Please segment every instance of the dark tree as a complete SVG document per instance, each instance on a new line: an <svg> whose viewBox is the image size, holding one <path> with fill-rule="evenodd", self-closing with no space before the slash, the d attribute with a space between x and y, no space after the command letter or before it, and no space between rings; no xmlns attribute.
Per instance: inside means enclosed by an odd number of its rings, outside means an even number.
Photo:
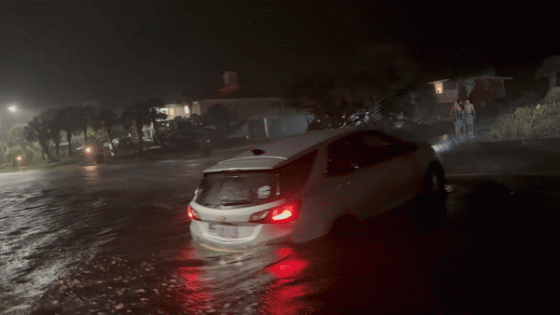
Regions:
<svg viewBox="0 0 560 315"><path fill-rule="evenodd" d="M49 132L49 138L55 145L55 150L57 158L61 157L60 156L60 152L61 130L61 126L57 120L58 112L60 110L52 109L48 109L43 112L41 116L43 120L47 125Z"/></svg>
<svg viewBox="0 0 560 315"><path fill-rule="evenodd" d="M88 143L88 138L87 131L88 127L92 127L96 131L101 128L101 124L99 120L98 121L98 116L97 111L95 107L91 105L87 105L83 107L78 107L78 112L79 114L77 118L81 130L84 136L84 143Z"/></svg>
<svg viewBox="0 0 560 315"><path fill-rule="evenodd" d="M48 121L44 121L40 116L36 116L32 121L28 122L27 127L25 127L24 131L27 141L38 141L43 153L47 156L48 160L52 162L55 160L48 149L48 144L50 136L49 134L50 132L48 127L49 125Z"/></svg>
<svg viewBox="0 0 560 315"><path fill-rule="evenodd" d="M113 144L112 132L112 128L120 123L118 116L112 111L110 110L104 110L99 113L98 119L101 123L103 128L104 128L108 135L110 144L113 151L115 151L115 148Z"/></svg>
<svg viewBox="0 0 560 315"><path fill-rule="evenodd" d="M396 97L402 95L411 88L417 69L399 50L387 45L374 45L361 48L347 58L340 60L338 68L327 66L294 75L291 80L283 84L283 96L293 100L296 106L307 108L311 108L318 117L329 120L328 127L337 127L347 125L349 117L355 117L356 113L365 111L370 122L378 123L381 119L381 113L387 111L388 107L383 108L383 104L392 105Z"/></svg>
<svg viewBox="0 0 560 315"><path fill-rule="evenodd" d="M155 108L162 106L163 102L161 99L152 98L142 103L137 103L130 106L124 111L121 117L121 121L126 129L134 127L138 136L139 144L139 150L140 154L143 154L143 135L142 130L144 126L148 126L157 119L166 117L166 114L162 115L156 112Z"/></svg>
<svg viewBox="0 0 560 315"><path fill-rule="evenodd" d="M546 77L549 81L549 91L556 87L557 79L558 72L560 72L560 56L552 56L543 60L542 64L537 70L535 76L537 79Z"/></svg>
<svg viewBox="0 0 560 315"><path fill-rule="evenodd" d="M158 144L160 144L159 138L160 140L159 127L157 121L167 118L167 114L161 113L156 109L165 107L165 104L163 100L159 98L150 98L145 102L145 106L149 108L148 118L153 127L155 131L155 139Z"/></svg>
<svg viewBox="0 0 560 315"><path fill-rule="evenodd" d="M225 106L221 104L216 104L208 108L207 117L209 122L215 126L217 130L221 131L225 130L230 123L236 120L236 114L232 112Z"/></svg>
<svg viewBox="0 0 560 315"><path fill-rule="evenodd" d="M75 107L66 107L58 111L55 120L60 129L66 132L67 139L68 143L68 156L72 156L73 152L72 147L72 132L82 130L83 120L79 117L81 117L81 112L79 108Z"/></svg>

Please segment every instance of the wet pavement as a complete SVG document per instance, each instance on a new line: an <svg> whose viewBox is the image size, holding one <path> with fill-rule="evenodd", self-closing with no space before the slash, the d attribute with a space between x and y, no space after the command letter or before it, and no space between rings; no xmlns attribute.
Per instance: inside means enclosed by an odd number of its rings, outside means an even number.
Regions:
<svg viewBox="0 0 560 315"><path fill-rule="evenodd" d="M217 156L212 159L141 161L128 165L105 165L80 167L73 170L30 171L0 174L0 314L318 314L471 314L503 312L505 308L518 308L511 300L518 296L526 299L538 272L533 260L552 260L546 256L558 237L551 225L553 215L559 207L560 178L555 176L500 176L480 170L470 176L448 163L450 192L446 205L448 221L438 229L426 229L409 219L408 213L427 205L419 198L394 211L365 224L357 240L339 241L324 238L299 246L279 246L258 249L245 255L229 254L217 255L199 248L191 241L186 209L203 170L226 156ZM530 276L521 271L531 269Z"/></svg>

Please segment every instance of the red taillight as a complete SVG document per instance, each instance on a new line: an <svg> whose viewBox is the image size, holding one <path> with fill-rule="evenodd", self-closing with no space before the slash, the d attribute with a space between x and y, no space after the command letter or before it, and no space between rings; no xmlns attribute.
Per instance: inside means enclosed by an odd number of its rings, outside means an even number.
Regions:
<svg viewBox="0 0 560 315"><path fill-rule="evenodd" d="M272 216L272 220L274 221L278 221L285 220L293 216L294 214L294 210L291 208L287 208L289 209L282 209L273 211Z"/></svg>
<svg viewBox="0 0 560 315"><path fill-rule="evenodd" d="M294 221L297 217L299 209L299 202L295 201L290 202L272 209L259 212L255 213L251 216L250 221L256 223L265 223L271 224L284 223Z"/></svg>
<svg viewBox="0 0 560 315"><path fill-rule="evenodd" d="M197 211L193 209L189 204L187 210L188 217L192 220L200 220L200 217Z"/></svg>

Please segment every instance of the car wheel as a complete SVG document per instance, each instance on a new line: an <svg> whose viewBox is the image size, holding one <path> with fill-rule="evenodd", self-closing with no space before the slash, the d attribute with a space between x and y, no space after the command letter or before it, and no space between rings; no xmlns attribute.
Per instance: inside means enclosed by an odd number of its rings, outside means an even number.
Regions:
<svg viewBox="0 0 560 315"><path fill-rule="evenodd" d="M359 220L355 216L351 215L343 215L336 220L333 224L328 234L328 237L335 240L343 240L345 241L355 239L358 237L359 225Z"/></svg>

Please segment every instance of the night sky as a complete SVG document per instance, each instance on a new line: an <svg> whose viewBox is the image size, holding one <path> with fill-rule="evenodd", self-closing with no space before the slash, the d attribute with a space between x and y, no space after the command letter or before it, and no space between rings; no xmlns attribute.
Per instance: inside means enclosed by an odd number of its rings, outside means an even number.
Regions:
<svg viewBox="0 0 560 315"><path fill-rule="evenodd" d="M164 98L171 94L186 91L197 98L220 85L223 71L237 71L241 85L273 92L288 74L324 55L344 55L359 47L377 43L388 43L398 47L432 79L493 67L498 75L516 77L515 84L520 90L546 86L547 82L533 80L533 74L542 59L558 53L557 24L552 7L538 6L533 2L522 7L492 7L486 2L460 1L411 4L405 1L329 2L236 2L170 1L166 2L122 1L79 2L74 1L1 1L0 8L0 107L4 116L7 104L16 103L24 111L97 102L107 107L123 107L152 96Z"/></svg>

